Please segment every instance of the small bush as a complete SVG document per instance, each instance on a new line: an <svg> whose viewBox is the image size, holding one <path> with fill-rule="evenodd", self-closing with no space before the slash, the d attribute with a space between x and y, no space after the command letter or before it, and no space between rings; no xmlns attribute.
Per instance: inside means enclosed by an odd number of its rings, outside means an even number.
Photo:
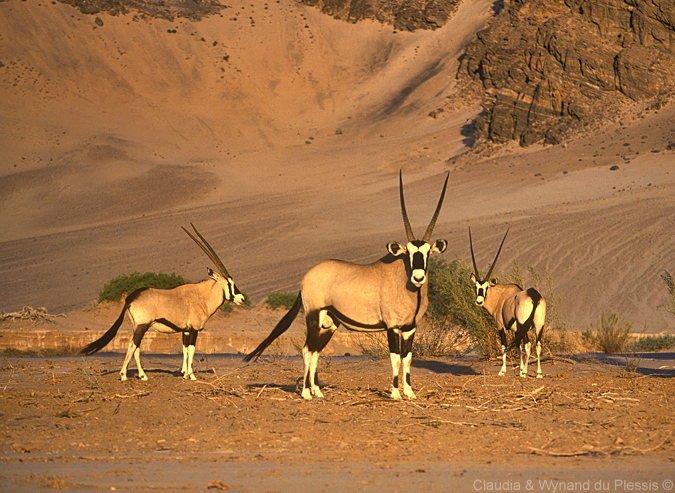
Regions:
<svg viewBox="0 0 675 493"><path fill-rule="evenodd" d="M162 289L169 289L188 283L189 281L174 273L171 274L147 272L142 274L135 272L129 275L123 274L109 281L102 289L99 293L98 303L105 301L114 302L120 301L125 296L140 288L147 287Z"/></svg>
<svg viewBox="0 0 675 493"><path fill-rule="evenodd" d="M671 349L675 347L675 336L671 335L660 335L656 336L650 336L640 337L633 340L628 344L628 350L634 352L654 352Z"/></svg>
<svg viewBox="0 0 675 493"><path fill-rule="evenodd" d="M607 315L603 312L598 322L596 328L592 323L587 330L582 333L583 340L592 348L607 353L618 353L625 350L631 338L632 324L631 322L620 323L618 315L614 313Z"/></svg>
<svg viewBox="0 0 675 493"><path fill-rule="evenodd" d="M675 281L669 272L665 271L661 276L665 284L666 284L669 296L669 309L671 313L675 314Z"/></svg>
<svg viewBox="0 0 675 493"><path fill-rule="evenodd" d="M283 292L275 292L269 294L267 299L265 303L272 309L283 308L290 310L295 302L297 297L297 293Z"/></svg>
<svg viewBox="0 0 675 493"><path fill-rule="evenodd" d="M65 347L38 349L40 350L31 350L33 349L22 350L14 348L6 348L1 354L7 357L41 357L64 356L71 356L79 354L80 348L69 346L63 346Z"/></svg>
<svg viewBox="0 0 675 493"><path fill-rule="evenodd" d="M445 356L449 354L461 354L468 344L470 338L466 330L460 327L450 326L439 320L430 320L425 317L416 329L413 345L413 358ZM365 333L358 339L357 344L362 354L380 359L388 358L390 354L386 332Z"/></svg>
<svg viewBox="0 0 675 493"><path fill-rule="evenodd" d="M496 323L486 310L475 305L475 288L470 279L472 271L467 265L458 260L450 262L431 258L429 268L429 307L426 313L431 322L447 328L456 326L465 328L471 340L472 347L485 357L492 358L502 354L497 339Z"/></svg>

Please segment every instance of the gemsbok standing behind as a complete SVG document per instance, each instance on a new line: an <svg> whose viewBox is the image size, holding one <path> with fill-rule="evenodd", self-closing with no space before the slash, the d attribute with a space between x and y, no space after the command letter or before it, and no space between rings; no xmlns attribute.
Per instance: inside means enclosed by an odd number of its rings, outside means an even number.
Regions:
<svg viewBox="0 0 675 493"><path fill-rule="evenodd" d="M470 228L469 235L471 252L474 271L471 275L471 281L475 284L476 292L476 305L485 308L496 321L501 341L502 365L499 375L504 375L506 371L507 346L506 330L511 330L515 332L515 339L514 343L517 348L520 359L520 377L527 377L527 370L531 347L528 332L534 327L536 339L537 365L537 378L543 378L540 362L541 344L546 311L546 301L534 287L524 290L516 284L497 284L490 276L500 253L508 232L506 232L493 262L486 276L481 280L475 259ZM526 354L524 362L520 345L524 345Z"/></svg>
<svg viewBox="0 0 675 493"><path fill-rule="evenodd" d="M120 373L122 382L127 380L127 366L134 355L138 370L138 377L143 380L148 379L140 364L140 344L147 330L151 328L161 333L183 333L183 356L182 375L187 379L196 380L193 370L193 360L197 336L208 320L226 299L240 305L244 302L244 297L238 289L221 260L209 244L192 224L192 227L202 243L183 227L183 229L202 249L218 268L221 274L207 268L209 278L198 283L186 284L170 289L139 288L126 297L124 306L118 318L112 326L102 337L81 349L82 354L90 355L100 351L115 337L127 313L132 326L133 334Z"/></svg>
<svg viewBox="0 0 675 493"><path fill-rule="evenodd" d="M449 174L446 178L436 210L422 240L415 238L407 216L404 199L401 173L399 177L401 211L408 240L407 246L391 241L387 246L388 254L374 263L362 265L336 260L325 261L310 269L302 280L301 289L293 306L260 345L243 359L248 361L259 357L272 342L288 329L303 305L306 319L307 335L303 350L304 370L302 398L323 397L316 378L316 370L319 355L341 323L349 330L368 332L387 331L391 363L393 372L392 399L401 399L398 381L402 360L403 364L403 393L408 399L416 398L410 383L410 369L412 357L412 345L417 324L426 311L428 303L426 282L429 256L432 252L444 252L447 246L447 240L436 240L433 244L429 242L442 205Z"/></svg>

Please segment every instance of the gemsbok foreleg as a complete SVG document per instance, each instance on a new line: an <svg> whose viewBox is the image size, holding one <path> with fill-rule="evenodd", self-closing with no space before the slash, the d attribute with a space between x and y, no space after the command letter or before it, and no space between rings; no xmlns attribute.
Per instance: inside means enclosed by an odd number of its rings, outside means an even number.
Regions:
<svg viewBox="0 0 675 493"><path fill-rule="evenodd" d="M183 332L183 363L181 373L185 379L189 378L192 380L196 380L193 369L193 360L195 351L196 341L199 331L190 328L188 331Z"/></svg>
<svg viewBox="0 0 675 493"><path fill-rule="evenodd" d="M401 371L401 364L403 364L403 393L408 399L412 399L416 398L411 386L410 370L412 358L412 346L414 338L415 328L404 331L396 328L387 330L387 334L390 353L390 358L392 366L392 375L393 379L392 383L391 398L395 400L401 400L401 395L399 388L399 378Z"/></svg>

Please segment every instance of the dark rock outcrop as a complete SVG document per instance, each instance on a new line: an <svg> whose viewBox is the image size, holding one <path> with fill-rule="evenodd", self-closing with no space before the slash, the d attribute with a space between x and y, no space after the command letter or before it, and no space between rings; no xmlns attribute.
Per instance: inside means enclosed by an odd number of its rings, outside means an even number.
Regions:
<svg viewBox="0 0 675 493"><path fill-rule="evenodd" d="M467 49L460 71L460 78L467 76L481 82L486 92L483 102L484 113L476 120L477 142L503 142L517 139L523 146L542 141L556 144L570 132L607 117L622 104L668 97L675 86L675 3L670 0L512 0Z"/></svg>
<svg viewBox="0 0 675 493"><path fill-rule="evenodd" d="M324 13L338 19L354 23L366 19L373 19L385 24L391 24L395 29L403 31L414 31L420 29L435 29L444 25L455 11L460 0L433 0L427 1L413 0L301 0L304 4L318 8Z"/></svg>
<svg viewBox="0 0 675 493"><path fill-rule="evenodd" d="M186 18L196 21L206 16L218 13L225 7L216 0L59 0L63 3L71 5L84 14L92 15L104 12L114 15L125 14L135 10L141 18L160 18L172 21L176 18Z"/></svg>

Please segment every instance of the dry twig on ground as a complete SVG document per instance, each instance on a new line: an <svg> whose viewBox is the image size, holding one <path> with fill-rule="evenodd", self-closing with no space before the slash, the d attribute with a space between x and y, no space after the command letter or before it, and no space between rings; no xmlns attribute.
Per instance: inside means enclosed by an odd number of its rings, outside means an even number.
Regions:
<svg viewBox="0 0 675 493"><path fill-rule="evenodd" d="M65 314L51 315L48 312L47 308L42 307L35 309L26 305L21 311L7 313L3 312L0 316L0 322L8 320L14 321L18 320L31 320L37 323L45 321L52 323L56 323L56 317L65 317Z"/></svg>

